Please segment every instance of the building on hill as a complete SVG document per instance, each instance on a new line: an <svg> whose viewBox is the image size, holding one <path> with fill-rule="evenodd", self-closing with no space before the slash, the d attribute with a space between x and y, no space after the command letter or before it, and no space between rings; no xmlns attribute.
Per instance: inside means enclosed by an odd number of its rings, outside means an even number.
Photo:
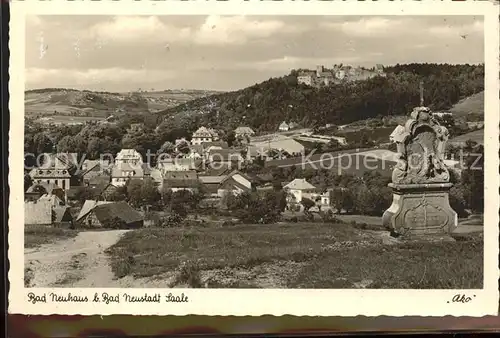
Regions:
<svg viewBox="0 0 500 338"><path fill-rule="evenodd" d="M269 140L256 143L253 144L257 150L258 153L263 155L273 150L280 152L285 152L292 155L303 154L305 153L305 149L304 145L287 136L280 135L276 136Z"/></svg>
<svg viewBox="0 0 500 338"><path fill-rule="evenodd" d="M290 129L290 128L289 124L284 121L279 125L278 130L281 131L289 131Z"/></svg>
<svg viewBox="0 0 500 338"><path fill-rule="evenodd" d="M313 86L315 85L314 76L315 78L315 73L311 71L301 71L303 72L299 72L299 74L297 78L297 80L299 84L304 84L309 86Z"/></svg>
<svg viewBox="0 0 500 338"><path fill-rule="evenodd" d="M243 127L241 126L235 129L235 137L238 138L243 138L250 137L255 135L255 132L249 127Z"/></svg>
<svg viewBox="0 0 500 338"><path fill-rule="evenodd" d="M131 124L129 129L127 129L127 132L130 133L137 133L143 131L144 127L144 123L135 123Z"/></svg>
<svg viewBox="0 0 500 338"><path fill-rule="evenodd" d="M64 190L68 190L72 183L76 183L76 181L73 177L77 169L76 165L77 161L77 153L59 153L55 154L49 153L44 155L44 162L40 167L32 169L29 174L34 183L45 183L50 184L52 183Z"/></svg>
<svg viewBox="0 0 500 338"><path fill-rule="evenodd" d="M221 182L228 176L226 175L215 175L211 176L199 176L198 178L203 187L204 190L208 198L215 198L219 197L219 189Z"/></svg>
<svg viewBox="0 0 500 338"><path fill-rule="evenodd" d="M108 202L86 201L80 213L77 218L77 222L81 227L90 228L139 228L144 226L144 218L139 212L134 209L126 202Z"/></svg>
<svg viewBox="0 0 500 338"><path fill-rule="evenodd" d="M201 144L207 142L212 142L217 141L219 140L219 136L217 132L213 129L207 128L203 126L197 130L193 133L192 137L191 142L194 145Z"/></svg>
<svg viewBox="0 0 500 338"><path fill-rule="evenodd" d="M122 149L117 155L115 161L115 166L118 165L123 164L138 165L143 163L142 155L137 151L134 149Z"/></svg>
<svg viewBox="0 0 500 338"><path fill-rule="evenodd" d="M233 170L229 175L225 176L223 180L220 182L218 190L218 196L222 198L225 194L230 193L236 195L240 194L244 192L248 192L255 191L256 189L254 180L248 176L237 170Z"/></svg>
<svg viewBox="0 0 500 338"><path fill-rule="evenodd" d="M183 171L196 170L201 167L202 163L202 159L190 158L183 158L167 157L158 159L157 164L157 168L163 172L168 171Z"/></svg>
<svg viewBox="0 0 500 338"><path fill-rule="evenodd" d="M288 193L287 198L287 204L289 208L293 208L298 206L301 209L303 209L301 202L305 197L316 203L316 207L326 208L330 208L331 198L331 191L327 190L323 191L311 184L305 179L295 179L282 188Z"/></svg>
<svg viewBox="0 0 500 338"><path fill-rule="evenodd" d="M200 182L196 171L192 170L188 171L174 171L164 172L164 178L162 186L162 189L169 189L173 191L186 190L193 192L199 191L200 186Z"/></svg>
<svg viewBox="0 0 500 338"><path fill-rule="evenodd" d="M150 170L148 164L134 165L126 163L122 163L114 166L112 170L111 177L111 183L115 186L124 186L129 179L143 179L150 176Z"/></svg>

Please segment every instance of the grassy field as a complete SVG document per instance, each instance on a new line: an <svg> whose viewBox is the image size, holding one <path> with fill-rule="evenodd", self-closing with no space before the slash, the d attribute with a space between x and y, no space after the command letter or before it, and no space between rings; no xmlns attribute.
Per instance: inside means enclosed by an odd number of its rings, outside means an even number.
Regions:
<svg viewBox="0 0 500 338"><path fill-rule="evenodd" d="M464 143L469 140L471 140L479 144L484 144L484 129L480 129L475 131L458 136L454 138L449 141L451 143Z"/></svg>
<svg viewBox="0 0 500 338"><path fill-rule="evenodd" d="M460 101L456 104L450 109L454 116L465 116L470 113L473 113L483 115L484 113L484 91L466 98Z"/></svg>
<svg viewBox="0 0 500 338"><path fill-rule="evenodd" d="M436 243L415 241L402 242L389 239L386 232L361 230L347 224L305 223L301 224L253 225L218 228L147 228L126 233L121 240L109 249L113 271L117 277L132 276L136 278L180 274L188 287L215 287L274 288L278 287L303 288L482 288L483 251L482 238L478 235L463 237L461 241Z"/></svg>
<svg viewBox="0 0 500 338"><path fill-rule="evenodd" d="M62 240L71 238L75 237L78 233L78 231L69 229L61 228L57 228L45 226L35 226L25 225L24 248L35 248L40 246L46 244L52 243L58 240Z"/></svg>

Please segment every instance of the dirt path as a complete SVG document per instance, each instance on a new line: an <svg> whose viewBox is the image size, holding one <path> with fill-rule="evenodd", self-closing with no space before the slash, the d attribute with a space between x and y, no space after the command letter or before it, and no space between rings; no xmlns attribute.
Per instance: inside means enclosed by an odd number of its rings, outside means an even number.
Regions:
<svg viewBox="0 0 500 338"><path fill-rule="evenodd" d="M117 283L113 280L114 276L109 265L108 258L104 251L117 242L122 235L129 230L110 230L112 231L84 232L79 233L76 237L51 244L42 245L38 248L25 250L25 280L29 280L29 287L109 287Z"/></svg>

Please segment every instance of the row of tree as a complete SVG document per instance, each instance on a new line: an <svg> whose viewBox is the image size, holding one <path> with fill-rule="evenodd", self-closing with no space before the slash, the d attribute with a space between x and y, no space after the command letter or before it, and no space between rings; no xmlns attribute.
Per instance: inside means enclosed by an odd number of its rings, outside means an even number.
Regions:
<svg viewBox="0 0 500 338"><path fill-rule="evenodd" d="M225 129L244 124L261 131L275 130L281 122L293 120L305 126L324 125L325 123L344 124L377 116L406 115L419 103L419 84L423 79L425 87L425 103L435 110L446 110L463 98L484 90L484 65L408 64L387 67L387 77L378 77L353 83L342 83L320 88L312 88L297 82L297 71L293 71L287 76L272 79L238 91L214 95L204 98L197 99L162 112L171 119L175 117L189 116L188 120L195 116L205 124ZM196 115L201 111L205 113Z"/></svg>

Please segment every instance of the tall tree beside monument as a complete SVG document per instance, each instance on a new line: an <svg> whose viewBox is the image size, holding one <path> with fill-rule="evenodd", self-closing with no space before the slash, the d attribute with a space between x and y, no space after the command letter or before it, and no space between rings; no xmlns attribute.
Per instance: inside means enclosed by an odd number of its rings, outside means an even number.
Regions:
<svg viewBox="0 0 500 338"><path fill-rule="evenodd" d="M383 215L383 223L391 232L393 236L436 233L448 234L454 231L457 226L458 220L457 214L451 207L449 203L449 190L453 185L450 181L450 174L444 162L444 149L449 136L447 128L439 124L428 107L423 107L423 88L421 84L421 106L414 109L404 126L399 125L391 135L391 140L396 143L399 160L392 172L392 181L389 185L393 191L393 201L391 206Z"/></svg>

